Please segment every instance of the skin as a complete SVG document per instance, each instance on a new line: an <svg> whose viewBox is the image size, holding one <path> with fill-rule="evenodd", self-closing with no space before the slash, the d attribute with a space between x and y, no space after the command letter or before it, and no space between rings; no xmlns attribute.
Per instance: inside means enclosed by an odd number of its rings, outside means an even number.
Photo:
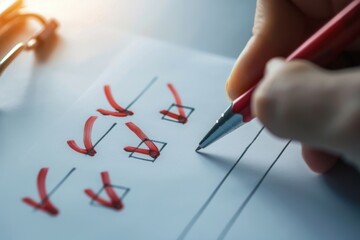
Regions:
<svg viewBox="0 0 360 240"><path fill-rule="evenodd" d="M287 63L280 58L272 59L276 57L285 57L290 53L318 28L348 4L352 0L258 0L253 31L253 35L235 63L226 85L227 95L233 100L239 96L252 86L265 69L265 73L253 96L252 103L252 112L271 132L280 137L294 139L302 142L302 154L305 161L312 170L319 173L324 173L333 167L340 157L360 169L360 71L358 67L360 52L360 38L355 41L353 45L349 46L346 53L335 62L333 68L341 68L341 70L325 70L305 61L294 61Z"/></svg>

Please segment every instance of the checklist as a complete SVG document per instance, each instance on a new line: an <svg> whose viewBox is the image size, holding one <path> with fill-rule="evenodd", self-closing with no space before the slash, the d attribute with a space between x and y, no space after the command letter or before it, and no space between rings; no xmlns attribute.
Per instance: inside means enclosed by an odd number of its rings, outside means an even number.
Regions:
<svg viewBox="0 0 360 240"><path fill-rule="evenodd" d="M101 75L51 129L49 133L35 145L25 158L2 163L0 170L0 187L4 193L0 200L0 224L2 228L0 235L2 239L167 239L310 239L315 228L324 227L323 236L336 239L345 236L359 236L358 220L360 216L359 208L347 198L334 193L328 181L308 170L300 155L300 145L293 141L276 138L255 119L199 153L195 152L199 142L229 103L224 92L225 81L235 60L177 47L154 40L137 37L118 55ZM336 212L336 224L332 216ZM11 226L20 226L15 231Z"/></svg>

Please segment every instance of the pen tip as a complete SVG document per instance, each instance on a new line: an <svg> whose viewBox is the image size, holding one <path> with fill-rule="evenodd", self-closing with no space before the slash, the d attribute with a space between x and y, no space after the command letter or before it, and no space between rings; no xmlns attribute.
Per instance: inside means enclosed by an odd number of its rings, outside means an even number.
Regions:
<svg viewBox="0 0 360 240"><path fill-rule="evenodd" d="M195 151L197 152L202 149L200 146L198 146Z"/></svg>

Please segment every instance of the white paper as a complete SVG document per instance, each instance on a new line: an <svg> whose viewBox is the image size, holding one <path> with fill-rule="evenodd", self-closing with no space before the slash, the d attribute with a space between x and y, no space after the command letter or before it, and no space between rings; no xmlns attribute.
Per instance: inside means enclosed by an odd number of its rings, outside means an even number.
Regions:
<svg viewBox="0 0 360 240"><path fill-rule="evenodd" d="M358 225L360 214L358 192L352 191L350 195L342 195L323 177L310 172L301 159L299 145L273 137L255 120L198 153L194 152L198 143L229 103L224 92L224 83L233 64L233 60L167 45L153 40L135 39L130 46L119 55L103 75L53 128L46 138L39 142L25 157L1 163L0 185L3 193L1 198L0 239L233 239L357 239L360 233ZM103 186L100 175L103 170L109 173L112 185L125 187L128 191L122 200L124 207L121 211L90 204L91 200L83 191L88 188L98 192ZM136 146L142 141L125 126L125 122L134 122L151 139L166 143L159 156L154 162L130 158L129 153L122 150L126 146ZM49 198L59 211L59 215L54 216L25 204L21 199L28 196L39 202L36 179L40 169L45 167L49 168L46 180L47 194L67 175L71 173ZM194 109L186 124L163 120L159 111L168 108L175 101L167 86L168 82L174 85L181 97L182 104ZM115 122L116 126L94 147L97 153L93 157L75 152L65 143L72 138L82 148L84 122L91 116L97 116L92 131L92 142L96 143ZM115 99L121 106L126 107L143 92L130 108L135 114L124 118L100 115L95 109L112 109L105 97L103 90L104 84L109 84ZM125 189L113 188L121 197ZM101 197L109 199L103 190Z"/></svg>

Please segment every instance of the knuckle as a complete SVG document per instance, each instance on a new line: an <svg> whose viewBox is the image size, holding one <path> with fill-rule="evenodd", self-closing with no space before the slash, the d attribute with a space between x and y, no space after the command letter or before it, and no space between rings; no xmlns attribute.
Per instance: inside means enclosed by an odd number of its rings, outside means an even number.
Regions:
<svg viewBox="0 0 360 240"><path fill-rule="evenodd" d="M283 74L292 75L302 74L307 72L311 70L313 70L313 66L309 63L301 60L295 60L297 61L292 61L287 63L283 69Z"/></svg>
<svg viewBox="0 0 360 240"><path fill-rule="evenodd" d="M262 87L256 90L254 94L252 104L253 102L253 107L255 115L259 118L261 122L267 125L271 116L270 116L273 110L273 109L276 105L275 100L269 93L266 89L262 89L265 87Z"/></svg>
<svg viewBox="0 0 360 240"><path fill-rule="evenodd" d="M287 105L282 101L282 97L272 92L265 89L260 89L260 91L256 91L253 96L253 100L252 102L253 106L252 108L256 116L265 127L271 132L276 135L280 137L287 137L287 130L288 124L286 124L287 115L291 114L288 107L283 105Z"/></svg>

